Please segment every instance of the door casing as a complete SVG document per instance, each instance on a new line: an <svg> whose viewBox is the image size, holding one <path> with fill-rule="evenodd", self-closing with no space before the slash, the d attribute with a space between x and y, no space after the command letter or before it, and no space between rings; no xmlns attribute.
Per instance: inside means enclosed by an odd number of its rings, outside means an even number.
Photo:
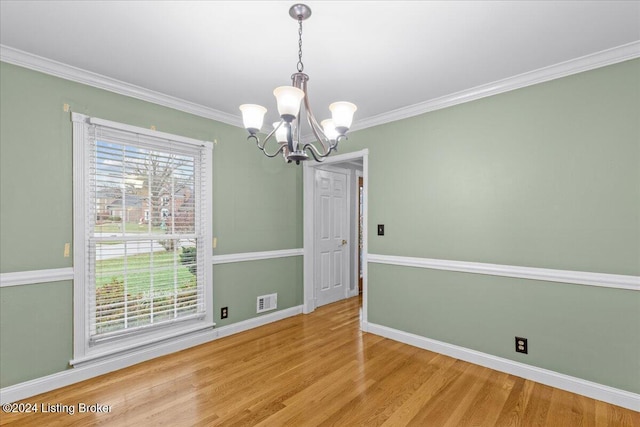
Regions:
<svg viewBox="0 0 640 427"><path fill-rule="evenodd" d="M303 194L304 242L303 246L304 252L303 279L303 313L307 314L315 311L316 303L314 286L315 246L314 238L315 172L316 168L330 165L338 168L341 164L356 160L362 160L362 174L364 183L363 196L363 281L361 329L367 324L368 288L367 284L368 270L368 163L369 149L359 151L337 155L327 158L321 163L305 162L303 166Z"/></svg>

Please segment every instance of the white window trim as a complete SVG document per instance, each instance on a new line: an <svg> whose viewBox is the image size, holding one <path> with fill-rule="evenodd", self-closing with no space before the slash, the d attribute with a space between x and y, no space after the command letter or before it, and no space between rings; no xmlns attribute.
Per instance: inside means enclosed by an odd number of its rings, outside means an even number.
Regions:
<svg viewBox="0 0 640 427"><path fill-rule="evenodd" d="M74 325L74 338L73 359L69 362L73 366L80 366L160 342L179 338L191 333L214 327L213 317L212 247L205 243L212 241L212 152L204 166L207 179L204 200L204 242L207 249L204 261L205 269L204 273L205 281L204 286L205 318L195 323L187 322L183 325L158 329L143 336L138 335L120 340L112 345L103 348L89 345L88 293L86 292L88 277L86 254L84 250L87 237L89 220L86 216L86 204L89 200L88 195L89 170L87 166L88 156L89 127L94 124L154 137L168 139L182 143L194 145L213 151L213 143L170 134L96 118L72 112L73 132L73 184L74 216L73 220L74 238L74 301L73 319Z"/></svg>

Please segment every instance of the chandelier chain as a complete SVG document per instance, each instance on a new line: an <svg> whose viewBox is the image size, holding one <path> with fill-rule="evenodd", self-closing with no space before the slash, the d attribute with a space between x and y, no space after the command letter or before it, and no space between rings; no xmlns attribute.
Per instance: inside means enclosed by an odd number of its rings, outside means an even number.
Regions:
<svg viewBox="0 0 640 427"><path fill-rule="evenodd" d="M298 18L299 28L298 32L299 36L299 50L298 55L299 59L297 63L297 71L302 73L304 69L304 65L302 61L302 18L300 15Z"/></svg>

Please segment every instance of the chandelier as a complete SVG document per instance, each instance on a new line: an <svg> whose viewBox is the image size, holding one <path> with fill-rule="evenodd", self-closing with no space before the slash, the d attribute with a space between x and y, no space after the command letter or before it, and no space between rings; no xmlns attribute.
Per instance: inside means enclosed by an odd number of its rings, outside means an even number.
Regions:
<svg viewBox="0 0 640 427"><path fill-rule="evenodd" d="M242 113L244 126L249 133L248 139L253 139L266 156L274 157L281 153L286 161L299 163L310 159L309 154L318 162L323 161L332 151L337 150L338 144L344 138L352 123L353 115L357 108L354 104L347 102L333 102L329 107L333 118L324 120L319 125L311 109L307 89L308 75L303 73L304 67L302 60L302 22L311 16L311 9L303 4L295 4L289 10L289 15L298 21L298 44L299 48L298 53L297 72L291 75L292 85L277 87L273 92L277 102L277 107L281 120L273 124L273 130L261 141L257 134L261 129L267 109L262 106L254 104L244 104L239 107ZM316 143L302 143L301 138L302 112L300 111L302 100L304 107L306 120L316 139ZM274 138L279 147L273 152L269 153L266 148L267 142Z"/></svg>

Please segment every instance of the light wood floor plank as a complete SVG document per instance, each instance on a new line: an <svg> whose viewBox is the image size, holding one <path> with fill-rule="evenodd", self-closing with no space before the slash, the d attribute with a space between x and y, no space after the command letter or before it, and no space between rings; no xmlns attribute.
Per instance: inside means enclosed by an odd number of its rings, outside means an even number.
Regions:
<svg viewBox="0 0 640 427"><path fill-rule="evenodd" d="M128 426L141 427L153 425L184 426L392 426L551 426L640 427L640 413L628 410L380 337L359 331L360 300L356 297L320 308L310 315L300 315L137 365L28 399L25 402L47 405L60 404L75 408L77 413L0 414L0 426ZM78 413L77 406L81 403L111 405L111 412L102 414Z"/></svg>
<svg viewBox="0 0 640 427"><path fill-rule="evenodd" d="M527 406L532 393L534 383L517 377L512 377L514 385L508 398L504 405L499 418L496 421L496 426L509 427L514 426L523 425L525 409Z"/></svg>

